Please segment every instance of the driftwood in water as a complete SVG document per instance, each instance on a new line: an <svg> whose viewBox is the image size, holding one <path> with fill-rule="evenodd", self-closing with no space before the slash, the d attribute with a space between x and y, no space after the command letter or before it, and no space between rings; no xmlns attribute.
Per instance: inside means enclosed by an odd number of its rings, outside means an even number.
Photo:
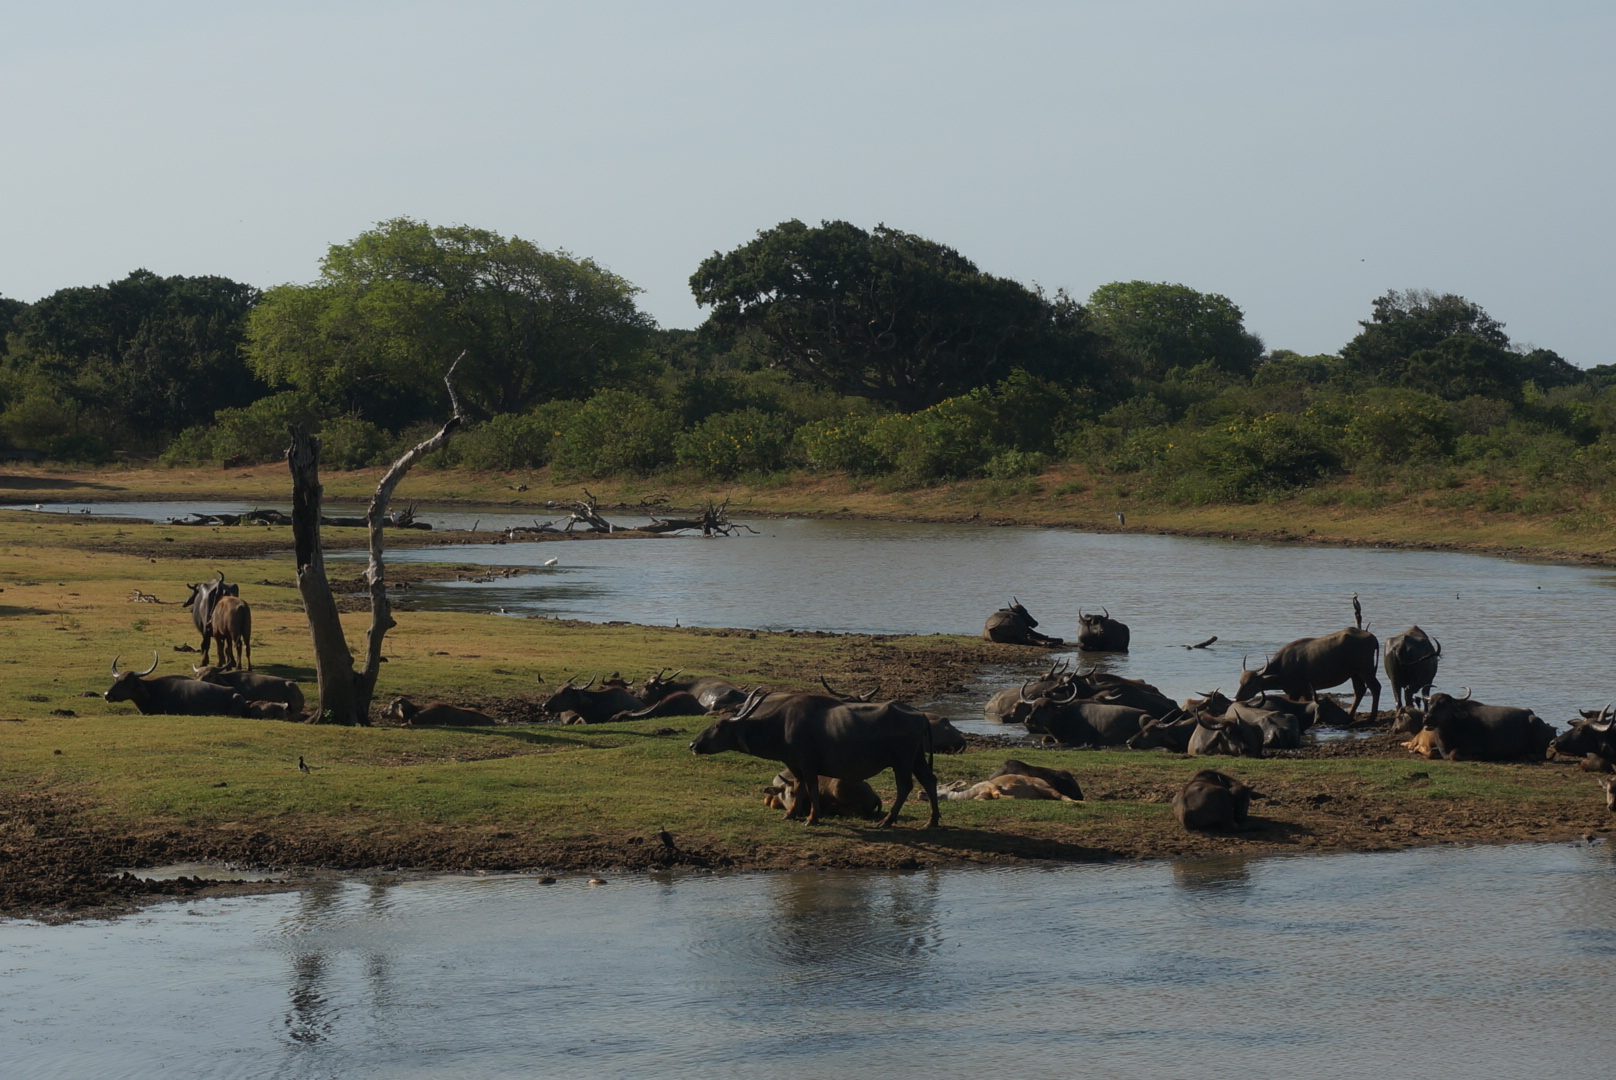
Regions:
<svg viewBox="0 0 1616 1080"><path fill-rule="evenodd" d="M521 534L532 534L558 531L554 522L547 521L541 522L535 519L533 526L509 526L504 531L505 535L509 537Z"/></svg>
<svg viewBox="0 0 1616 1080"><path fill-rule="evenodd" d="M579 524L587 525L589 531L609 534L619 530L619 527L608 521L601 516L598 509L598 501L586 487L583 491L585 498L571 503L571 511L568 522L562 531L570 533Z"/></svg>
<svg viewBox="0 0 1616 1080"><path fill-rule="evenodd" d="M709 499L699 519L660 519L653 517L649 526L644 527L642 531L662 533L699 529L705 536L723 535L728 536L741 529L756 534L756 530L744 524L732 522L727 517L728 498L725 503L716 505Z"/></svg>

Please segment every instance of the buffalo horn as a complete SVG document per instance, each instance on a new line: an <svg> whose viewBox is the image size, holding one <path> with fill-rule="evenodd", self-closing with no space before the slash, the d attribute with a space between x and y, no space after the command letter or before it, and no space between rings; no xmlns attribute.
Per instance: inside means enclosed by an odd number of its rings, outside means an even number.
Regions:
<svg viewBox="0 0 1616 1080"><path fill-rule="evenodd" d="M867 703L873 700L881 689L882 683L878 680L870 690L865 693L860 700Z"/></svg>
<svg viewBox="0 0 1616 1080"><path fill-rule="evenodd" d="M1022 702L1031 703L1034 699L1027 697L1027 686L1034 684L1031 682L1024 682L1018 692L1020 701Z"/></svg>
<svg viewBox="0 0 1616 1080"><path fill-rule="evenodd" d="M594 675L592 675L590 680L578 689L586 690L593 686L598 678L598 672Z"/></svg>
<svg viewBox="0 0 1616 1080"><path fill-rule="evenodd" d="M1051 690L1047 696L1053 701L1057 701L1062 704L1074 701L1078 695L1078 687L1074 684L1070 684L1066 688L1069 692L1067 696L1063 699L1058 699L1054 697L1054 690Z"/></svg>
<svg viewBox="0 0 1616 1080"><path fill-rule="evenodd" d="M1467 700L1471 698L1472 694L1471 690L1467 685L1461 688L1465 691L1461 696L1461 700Z"/></svg>
<svg viewBox="0 0 1616 1080"><path fill-rule="evenodd" d="M117 654L111 664L111 673L114 678L116 678L118 674L118 661L122 654Z"/></svg>
<svg viewBox="0 0 1616 1080"><path fill-rule="evenodd" d="M1102 607L1103 616L1105 619L1109 619L1108 607Z"/></svg>
<svg viewBox="0 0 1616 1080"><path fill-rule="evenodd" d="M1434 656L1440 658L1442 650L1441 649L1440 641L1436 639L1433 639L1434 647Z"/></svg>
<svg viewBox="0 0 1616 1080"><path fill-rule="evenodd" d="M819 680L830 696L845 699L846 696L833 689L825 678L821 672Z"/></svg>
<svg viewBox="0 0 1616 1080"><path fill-rule="evenodd" d="M152 657L153 657L151 666L138 674L142 677L149 675L154 672L159 662L157 650L153 650Z"/></svg>
<svg viewBox="0 0 1616 1080"><path fill-rule="evenodd" d="M1247 663L1249 659L1249 654L1243 654L1242 663L1242 670L1251 670L1247 667Z"/></svg>
<svg viewBox="0 0 1616 1080"><path fill-rule="evenodd" d="M681 667L666 678L670 681L677 678L685 669Z"/></svg>
<svg viewBox="0 0 1616 1080"><path fill-rule="evenodd" d="M769 692L765 687L759 685L750 692L739 710L732 719L741 720L748 717Z"/></svg>

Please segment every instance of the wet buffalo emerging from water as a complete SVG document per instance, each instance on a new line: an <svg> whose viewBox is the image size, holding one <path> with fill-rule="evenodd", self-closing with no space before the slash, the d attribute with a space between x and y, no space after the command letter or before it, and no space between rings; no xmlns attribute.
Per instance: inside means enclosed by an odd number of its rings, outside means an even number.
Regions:
<svg viewBox="0 0 1616 1080"><path fill-rule="evenodd" d="M1120 621L1109 617L1108 609L1102 608L1102 615L1079 613L1080 627L1077 642L1078 648L1083 651L1118 652L1128 652L1131 634L1128 626Z"/></svg>

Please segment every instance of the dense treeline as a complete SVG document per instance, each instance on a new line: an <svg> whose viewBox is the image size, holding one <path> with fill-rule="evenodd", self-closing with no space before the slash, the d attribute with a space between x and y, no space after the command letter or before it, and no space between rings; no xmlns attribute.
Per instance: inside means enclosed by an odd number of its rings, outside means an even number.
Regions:
<svg viewBox="0 0 1616 1080"><path fill-rule="evenodd" d="M985 273L954 249L892 228L787 222L699 265L690 286L710 318L696 331L659 329L635 304L636 287L591 261L483 230L394 219L328 251L318 281L263 290L215 277L162 277L143 270L106 286L65 289L30 305L0 298L0 437L62 459L105 459L115 450L158 452L171 464L276 460L292 420L320 426L329 464L349 468L379 463L442 414L440 370L462 351L462 392L477 421L435 464L499 470L551 467L576 478L671 471L705 479L765 478L798 468L843 473L898 487L980 476L1012 483L1064 460L1085 463L1090 481L1175 502L1252 501L1350 476L1366 482L1347 495L1339 485L1319 497L1374 499L1390 480L1496 508L1569 509L1573 491L1609 488L1616 473L1616 369L1580 370L1549 350L1517 347L1497 320L1462 296L1388 291L1337 354L1309 356L1265 348L1232 300L1172 283L1112 282L1081 302Z"/></svg>

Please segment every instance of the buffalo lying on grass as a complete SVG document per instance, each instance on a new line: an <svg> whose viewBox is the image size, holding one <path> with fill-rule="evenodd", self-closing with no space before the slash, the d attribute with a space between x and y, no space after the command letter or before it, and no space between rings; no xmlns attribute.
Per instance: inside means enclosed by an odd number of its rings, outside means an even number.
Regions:
<svg viewBox="0 0 1616 1080"><path fill-rule="evenodd" d="M1240 830L1247 828L1249 803L1252 799L1264 797L1240 781L1216 770L1202 770L1194 775L1173 798L1172 807L1176 818L1186 830L1224 829Z"/></svg>

